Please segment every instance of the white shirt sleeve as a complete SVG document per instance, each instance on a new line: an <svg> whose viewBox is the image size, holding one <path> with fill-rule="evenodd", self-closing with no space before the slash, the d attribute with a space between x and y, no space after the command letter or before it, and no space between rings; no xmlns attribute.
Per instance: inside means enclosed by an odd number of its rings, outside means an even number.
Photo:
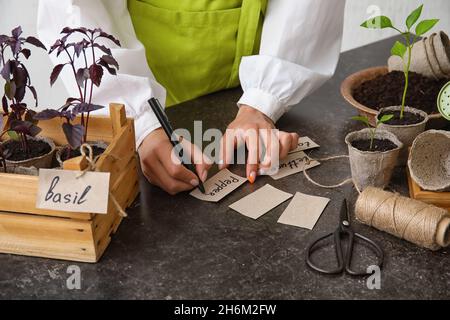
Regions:
<svg viewBox="0 0 450 320"><path fill-rule="evenodd" d="M260 51L259 55L244 57L241 62L239 74L244 93L237 105L246 104L259 110L276 122L291 106L297 104L306 96L319 87L333 75L339 58L342 34L345 0L269 0L268 6L264 22Z"/></svg>
<svg viewBox="0 0 450 320"><path fill-rule="evenodd" d="M120 67L116 77L105 71L100 87L94 87L93 102L108 107L109 103L114 102L126 104L127 114L135 119L136 142L138 147L149 133L160 126L156 117L148 105L147 100L154 96L164 103L166 96L166 91L156 80L148 66L143 45L137 40L128 10L126 0L39 0L37 30L40 40L49 48L60 36L60 32L65 26L76 27L82 26L90 28L99 27L118 38L121 43L121 48L106 40L103 44L111 48L112 54L118 62ZM71 97L78 97L78 90L71 69L67 65L60 76ZM50 56L54 65L67 61L67 57L62 54L58 57L54 53ZM108 114L108 108L103 108L99 113Z"/></svg>

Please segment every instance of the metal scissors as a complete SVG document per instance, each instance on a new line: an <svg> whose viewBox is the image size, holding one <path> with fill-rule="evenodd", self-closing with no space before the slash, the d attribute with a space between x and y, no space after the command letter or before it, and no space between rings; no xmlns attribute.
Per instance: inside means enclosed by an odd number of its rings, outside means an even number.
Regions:
<svg viewBox="0 0 450 320"><path fill-rule="evenodd" d="M344 199L340 211L340 220L338 228L333 232L321 237L312 243L310 245L307 250L306 262L309 267L318 272L324 274L333 275L340 274L344 272L353 276L364 276L372 274L366 270L362 272L353 270L351 266L355 240L360 241L375 253L378 261L377 266L381 269L384 258L384 253L381 247L368 238L354 231L351 227L346 198ZM337 261L337 268L326 270L314 264L311 258L313 252L317 251L319 243L332 236L334 237L334 244ZM343 239L346 235L348 239L347 249L345 250Z"/></svg>

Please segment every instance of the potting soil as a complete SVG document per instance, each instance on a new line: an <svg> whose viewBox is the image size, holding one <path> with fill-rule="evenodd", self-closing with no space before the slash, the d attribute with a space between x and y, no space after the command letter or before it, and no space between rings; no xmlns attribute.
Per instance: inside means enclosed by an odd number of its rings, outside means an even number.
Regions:
<svg viewBox="0 0 450 320"><path fill-rule="evenodd" d="M354 90L353 94L356 101L372 109L378 110L385 107L401 105L405 81L403 72L397 71L393 71L389 73L364 82ZM409 72L409 87L407 92L406 101L407 106L422 110L430 114L438 112L436 104L437 97L441 89L450 79L444 79L438 80L431 78L425 77L417 73Z"/></svg>
<svg viewBox="0 0 450 320"><path fill-rule="evenodd" d="M353 147L361 151L381 152L385 152L397 148L397 145L395 144L391 141L387 139L374 139L372 149L370 149L370 140L356 140L351 143Z"/></svg>
<svg viewBox="0 0 450 320"><path fill-rule="evenodd" d="M29 150L30 148L30 153L27 155L23 149L22 144L18 141L13 140L9 140L4 144L4 148L8 150L10 155L7 158L7 160L12 161L20 161L27 160L33 158L42 156L50 152L51 148L46 142L38 140L28 140Z"/></svg>

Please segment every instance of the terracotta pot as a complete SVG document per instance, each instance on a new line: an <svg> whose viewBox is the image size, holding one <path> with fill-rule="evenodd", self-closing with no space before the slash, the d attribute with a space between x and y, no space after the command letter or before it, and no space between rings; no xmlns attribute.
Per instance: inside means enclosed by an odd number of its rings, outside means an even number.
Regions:
<svg viewBox="0 0 450 320"><path fill-rule="evenodd" d="M56 154L56 159L60 167L64 166L63 165L62 156L63 149L64 151L67 146L67 145L57 149ZM108 146L108 144L106 142L102 141L91 141L93 142L88 142L89 145L94 146L101 148L105 150Z"/></svg>
<svg viewBox="0 0 450 320"><path fill-rule="evenodd" d="M408 157L408 149L412 144L415 138L421 133L425 131L426 126L428 119L428 115L423 111L414 108L406 107L403 111L411 113L418 114L423 117L423 120L419 123L407 125L398 125L380 124L379 128L388 131L392 133L402 142L403 146L398 159L398 165L402 166L406 165ZM380 110L377 116L377 119L381 113L386 112L400 111L402 106L392 106Z"/></svg>
<svg viewBox="0 0 450 320"><path fill-rule="evenodd" d="M365 140L370 139L370 129L362 129L364 130L349 133L344 140L348 146L352 177L356 187L361 191L370 186L381 188L385 188L389 183L394 169L396 165L400 150L404 146L395 135L387 131L381 130L376 130L375 138L380 139L387 139L394 143L397 147L395 149L384 152L362 151L352 146L352 142L362 139Z"/></svg>
<svg viewBox="0 0 450 320"><path fill-rule="evenodd" d="M28 137L29 140L38 140L46 142L50 146L51 150L47 154L29 159L20 161L14 161L6 160L7 167L12 168L22 167L27 168L33 167L37 169L42 168L51 168L53 159L54 152L56 148L54 141L46 137L40 136L35 137ZM10 170L16 170L15 168Z"/></svg>
<svg viewBox="0 0 450 320"><path fill-rule="evenodd" d="M340 90L343 97L347 102L358 110L359 114L363 116L367 116L371 125L374 126L376 122L375 118L378 112L377 110L373 109L362 104L355 100L352 92L364 82L373 79L377 77L388 73L388 68L385 66L380 66L378 67L374 67L362 70L353 74L349 76L342 82ZM438 129L445 127L449 122L443 119L440 113L430 114L429 117L430 121L428 123L428 127Z"/></svg>
<svg viewBox="0 0 450 320"><path fill-rule="evenodd" d="M414 180L422 189L432 191L445 191L450 190L450 132L441 130L429 130L417 136L412 145L408 161L408 165L411 176Z"/></svg>

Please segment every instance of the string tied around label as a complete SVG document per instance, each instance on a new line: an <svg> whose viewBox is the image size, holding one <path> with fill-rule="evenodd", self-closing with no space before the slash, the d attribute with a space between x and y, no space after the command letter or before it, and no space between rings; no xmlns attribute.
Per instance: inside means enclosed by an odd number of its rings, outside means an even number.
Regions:
<svg viewBox="0 0 450 320"><path fill-rule="evenodd" d="M96 167L96 163L100 156L99 155L94 158L94 155L92 146L86 143L85 143L80 146L80 151L81 155L85 157L87 161L87 166L77 175L77 179L83 176L86 172L92 171L94 172L99 170ZM123 209L111 191L110 189L109 191L109 196L117 210L120 216L125 217L127 217L127 214ZM116 156L115 159L117 159Z"/></svg>

